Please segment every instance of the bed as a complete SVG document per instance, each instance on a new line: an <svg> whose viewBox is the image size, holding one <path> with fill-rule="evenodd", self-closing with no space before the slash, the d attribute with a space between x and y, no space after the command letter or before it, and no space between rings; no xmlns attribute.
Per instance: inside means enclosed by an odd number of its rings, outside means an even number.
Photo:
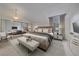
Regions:
<svg viewBox="0 0 79 59"><path fill-rule="evenodd" d="M47 51L47 50L51 44L53 37L53 36L47 33L35 32L32 32L28 33L22 35L27 37L28 36L29 36L33 39L39 42L40 42L39 48L45 51Z"/></svg>

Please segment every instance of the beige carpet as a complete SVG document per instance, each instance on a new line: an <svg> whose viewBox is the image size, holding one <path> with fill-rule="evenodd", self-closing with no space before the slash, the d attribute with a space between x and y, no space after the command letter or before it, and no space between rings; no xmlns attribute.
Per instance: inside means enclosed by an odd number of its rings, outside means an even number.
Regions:
<svg viewBox="0 0 79 59"><path fill-rule="evenodd" d="M15 56L16 55L17 57L18 53L17 52L10 43L11 42L5 41L1 41L0 44L0 56Z"/></svg>
<svg viewBox="0 0 79 59"><path fill-rule="evenodd" d="M8 41L2 42L0 44L0 55L3 56L27 56L28 55L27 52L27 48L23 46L19 46L18 43L17 39L13 39ZM66 55L62 44L62 41L54 40L53 39L52 43L47 52L45 52L39 49L37 49L30 55L33 56L65 56Z"/></svg>

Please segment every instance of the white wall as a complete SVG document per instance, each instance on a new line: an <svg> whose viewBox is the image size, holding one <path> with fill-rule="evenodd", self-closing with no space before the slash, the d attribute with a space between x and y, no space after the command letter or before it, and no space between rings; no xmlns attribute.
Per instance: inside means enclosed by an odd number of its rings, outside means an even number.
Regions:
<svg viewBox="0 0 79 59"><path fill-rule="evenodd" d="M20 22L13 22L9 20L5 19L2 19L2 22L0 19L0 32L8 32L12 30L12 26L16 26L18 30L21 30L22 29L21 24Z"/></svg>
<svg viewBox="0 0 79 59"><path fill-rule="evenodd" d="M79 13L77 13L71 18L70 27L70 32L71 32L75 34L79 34L77 33L74 32L73 28L73 24L71 23L78 22L79 24Z"/></svg>
<svg viewBox="0 0 79 59"><path fill-rule="evenodd" d="M21 30L22 29L21 25L22 24L18 22L6 21L5 24L6 30L4 31L8 32L12 30L12 26L13 26L17 27L18 30Z"/></svg>
<svg viewBox="0 0 79 59"><path fill-rule="evenodd" d="M5 30L5 21L4 20L0 18L0 32L4 32Z"/></svg>
<svg viewBox="0 0 79 59"><path fill-rule="evenodd" d="M72 8L71 9L68 15L67 17L66 15L66 20L65 25L66 23L65 27L66 25L65 29L67 33L66 34L66 38L69 39L70 33L71 32L73 32L73 27L72 23L78 20L79 20L79 4L76 5ZM67 22L67 20L68 20L68 21Z"/></svg>

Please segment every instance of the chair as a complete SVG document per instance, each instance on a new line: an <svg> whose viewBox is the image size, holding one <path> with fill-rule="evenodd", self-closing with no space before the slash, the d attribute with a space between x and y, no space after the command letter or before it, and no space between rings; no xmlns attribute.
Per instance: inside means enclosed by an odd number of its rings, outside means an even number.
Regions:
<svg viewBox="0 0 79 59"><path fill-rule="evenodd" d="M8 38L7 37L7 36L5 32L0 32L0 40Z"/></svg>

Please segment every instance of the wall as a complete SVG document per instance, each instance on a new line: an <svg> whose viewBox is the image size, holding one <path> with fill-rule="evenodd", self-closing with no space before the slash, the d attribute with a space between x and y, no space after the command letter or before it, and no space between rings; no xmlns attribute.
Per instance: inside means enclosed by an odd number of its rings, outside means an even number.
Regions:
<svg viewBox="0 0 79 59"><path fill-rule="evenodd" d="M73 24L71 23L78 22L79 22L79 13L78 13L74 15L71 20L70 25L70 32L74 33L75 34L79 34L77 33L76 33L73 31Z"/></svg>
<svg viewBox="0 0 79 59"><path fill-rule="evenodd" d="M5 19L3 19L1 20L0 18L0 32L8 32L12 30L12 26L16 26L18 30L21 30L22 29L21 25L23 25L19 22L13 22L9 20Z"/></svg>
<svg viewBox="0 0 79 59"><path fill-rule="evenodd" d="M5 21L4 20L0 18L0 32L4 32L5 30Z"/></svg>
<svg viewBox="0 0 79 59"><path fill-rule="evenodd" d="M5 22L6 26L5 24L6 30L4 31L8 32L12 30L12 26L18 27L16 28L19 30L21 30L22 29L21 24L22 23L18 22L7 21Z"/></svg>
<svg viewBox="0 0 79 59"><path fill-rule="evenodd" d="M72 34L74 35L69 34L68 36L69 42L68 44L73 54L73 55L77 55L78 57L79 53L79 34L74 32L73 31L73 27L72 23L75 22L79 22L79 9L77 7L77 9L73 15L70 20L70 24L69 22L70 26L70 32L74 33ZM74 42L75 42L75 43L74 44Z"/></svg>

